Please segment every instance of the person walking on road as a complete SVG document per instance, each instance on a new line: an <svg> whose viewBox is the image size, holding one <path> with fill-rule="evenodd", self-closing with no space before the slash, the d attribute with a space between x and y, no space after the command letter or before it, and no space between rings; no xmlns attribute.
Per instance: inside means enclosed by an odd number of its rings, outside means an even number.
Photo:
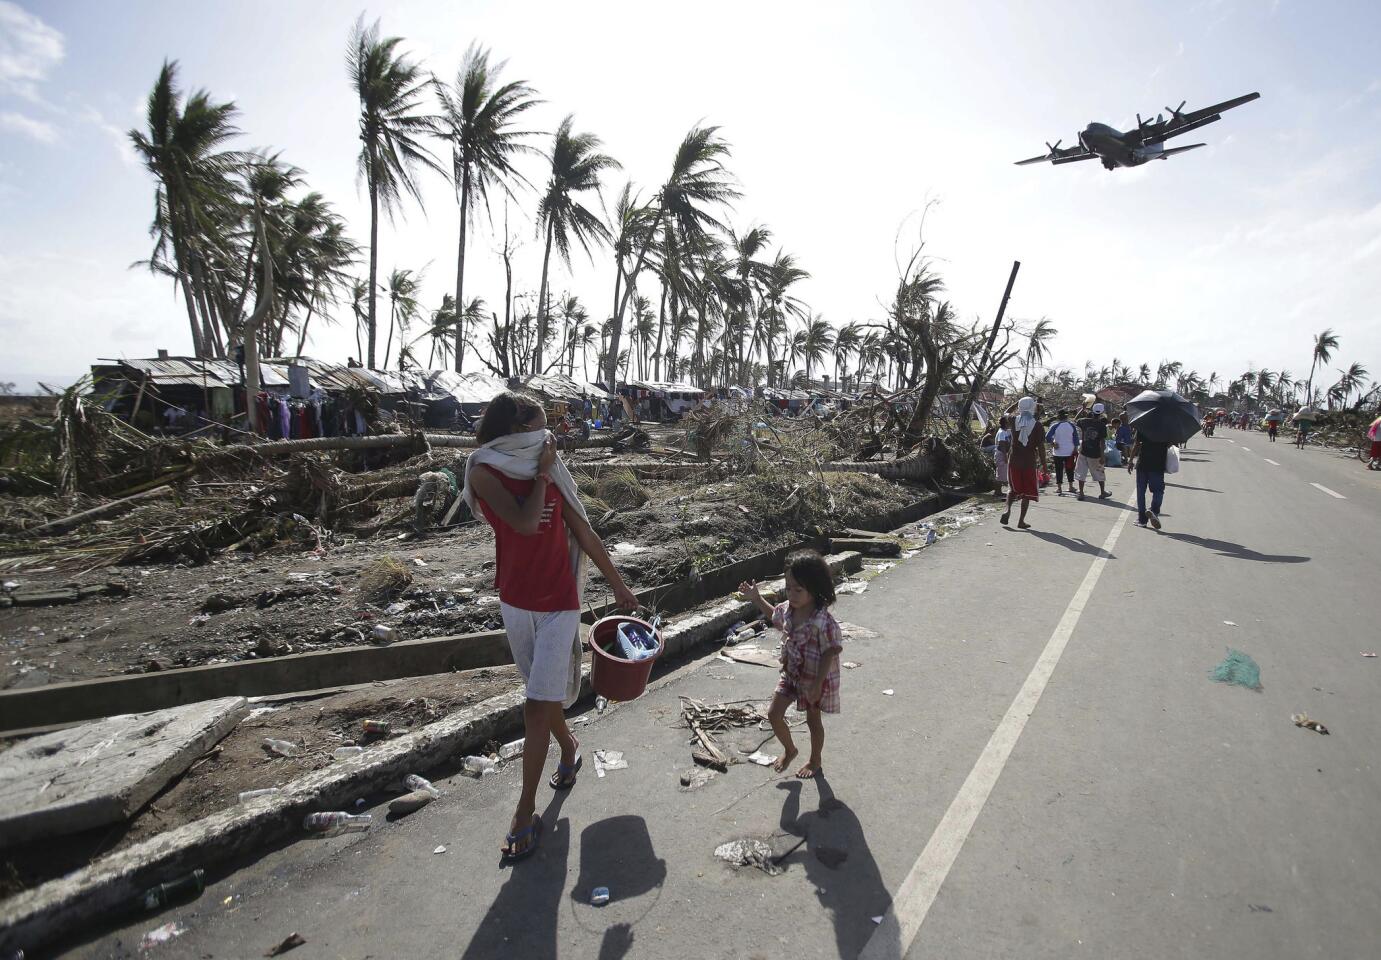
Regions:
<svg viewBox="0 0 1381 960"><path fill-rule="evenodd" d="M502 617L513 659L526 684L522 791L502 850L505 861L517 860L534 852L544 826L534 807L552 735L556 738L562 755L549 784L555 790L571 789L582 764L578 742L566 724L562 708L573 704L580 693L581 653L579 633L584 556L590 557L609 583L618 607L633 610L639 605L589 523L571 475L559 457L541 404L532 397L505 391L489 404L476 432L480 447L466 460L463 496L475 516L485 518L494 529L496 544L496 579Z"/></svg>
<svg viewBox="0 0 1381 960"><path fill-rule="evenodd" d="M1107 423L1103 416L1105 408L1101 402L1094 404L1089 415L1076 422L1081 440L1075 471L1075 477L1078 483L1078 500L1083 501L1086 480L1090 474L1100 487L1099 499L1108 499L1112 494L1106 489L1105 460L1105 447L1107 439Z"/></svg>
<svg viewBox="0 0 1381 960"><path fill-rule="evenodd" d="M1013 502L1020 498L1021 504L1018 525L1021 529L1031 529L1026 520L1029 504L1039 499L1038 489L1039 483L1037 469L1048 470L1044 438L1036 417L1036 400L1032 397L1024 397L1018 403L1011 450L1008 461L1009 487L1005 510L999 521L1004 525L1008 525Z"/></svg>
<svg viewBox="0 0 1381 960"><path fill-rule="evenodd" d="M994 454L996 495L1001 498L1004 494L1004 487L1009 483L1009 459L1012 443L1011 419L1007 416L1002 416L999 421L999 428L995 435L995 447Z"/></svg>
<svg viewBox="0 0 1381 960"><path fill-rule="evenodd" d="M1133 459L1135 463L1137 493L1138 525L1144 527L1148 525L1157 530L1163 528L1159 515L1162 509L1165 489L1165 473L1171 444L1143 439L1138 432L1128 465L1129 473L1133 470ZM1148 487L1152 495L1150 510L1147 509L1146 496Z"/></svg>
<svg viewBox="0 0 1381 960"><path fill-rule="evenodd" d="M1370 442L1368 469L1381 469L1381 416L1378 416L1370 425L1367 432L1367 436Z"/></svg>
<svg viewBox="0 0 1381 960"><path fill-rule="evenodd" d="M780 661L782 668L769 712L769 721L785 752L772 766L778 772L784 772L798 754L784 715L792 704L805 713L811 746L810 759L795 773L798 779L810 779L821 773L824 738L823 714L840 711L840 679L839 656L842 651L842 635L838 624L827 608L836 600L832 576L824 558L815 550L800 550L787 557L785 576L785 601L774 606L763 597L754 581L740 583L740 592L753 601L774 626L785 634Z"/></svg>
<svg viewBox="0 0 1381 960"><path fill-rule="evenodd" d="M1121 456L1125 460L1130 459L1130 451L1133 441L1133 432L1131 426L1122 422L1122 418L1114 418L1112 424L1115 429L1115 443Z"/></svg>
<svg viewBox="0 0 1381 960"><path fill-rule="evenodd" d="M1076 453L1079 443L1079 433L1077 428L1068 418L1068 411L1062 409L1058 412L1056 424L1052 425L1045 439L1051 444L1057 495L1064 496L1063 484L1066 473L1068 477L1068 489L1071 494L1076 493L1074 471Z"/></svg>

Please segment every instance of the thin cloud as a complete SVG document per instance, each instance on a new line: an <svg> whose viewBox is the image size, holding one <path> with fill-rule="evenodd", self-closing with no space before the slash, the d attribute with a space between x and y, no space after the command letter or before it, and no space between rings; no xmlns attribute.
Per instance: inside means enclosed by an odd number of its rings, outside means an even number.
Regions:
<svg viewBox="0 0 1381 960"><path fill-rule="evenodd" d="M5 90L33 100L38 98L36 85L45 79L52 68L62 61L65 51L64 36L41 19L8 0L0 0L0 90Z"/></svg>
<svg viewBox="0 0 1381 960"><path fill-rule="evenodd" d="M51 144L56 142L58 138L58 129L51 124L13 111L0 112L0 129L20 134L43 144Z"/></svg>

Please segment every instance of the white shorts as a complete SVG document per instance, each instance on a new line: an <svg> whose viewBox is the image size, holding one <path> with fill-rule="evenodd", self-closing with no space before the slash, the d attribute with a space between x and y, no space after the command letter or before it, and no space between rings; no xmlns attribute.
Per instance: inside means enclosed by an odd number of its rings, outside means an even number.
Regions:
<svg viewBox="0 0 1381 960"><path fill-rule="evenodd" d="M1090 473L1095 481L1101 484L1105 482L1105 468L1099 457L1090 458L1080 452L1077 461L1075 471L1075 479L1083 483Z"/></svg>
<svg viewBox="0 0 1381 960"><path fill-rule="evenodd" d="M572 705L580 695L581 653L579 639L580 611L533 612L501 603L501 613L514 661L526 684L526 697L531 700L563 703L566 707Z"/></svg>

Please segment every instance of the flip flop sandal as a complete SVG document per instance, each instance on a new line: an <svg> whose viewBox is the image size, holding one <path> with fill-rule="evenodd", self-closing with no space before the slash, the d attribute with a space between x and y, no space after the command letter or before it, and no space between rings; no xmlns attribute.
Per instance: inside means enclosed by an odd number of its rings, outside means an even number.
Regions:
<svg viewBox="0 0 1381 960"><path fill-rule="evenodd" d="M511 833L506 836L506 844L501 850L503 861L509 863L513 863L521 860L532 854L538 847L543 830L543 823L539 814L534 813L530 825L516 833ZM514 848L528 837L532 838L524 848L515 852Z"/></svg>
<svg viewBox="0 0 1381 960"><path fill-rule="evenodd" d="M549 785L556 790L569 790L575 785L578 773L583 765L583 758L578 752L575 761L571 766L559 762L556 770L549 779Z"/></svg>

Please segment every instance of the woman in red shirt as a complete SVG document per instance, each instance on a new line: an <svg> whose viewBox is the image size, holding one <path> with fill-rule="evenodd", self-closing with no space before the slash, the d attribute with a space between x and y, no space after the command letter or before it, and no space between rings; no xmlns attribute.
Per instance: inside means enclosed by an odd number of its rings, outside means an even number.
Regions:
<svg viewBox="0 0 1381 960"><path fill-rule="evenodd" d="M576 741L565 722L563 706L573 702L578 683L580 602L578 549L590 558L611 586L618 607L632 610L639 605L589 523L557 455L541 404L527 396L506 392L496 397L487 407L476 433L481 446L467 472L467 490L494 529L496 540L496 579L504 622L514 661L527 684L524 716L523 788L502 853L509 861L529 855L536 847L544 825L534 808L551 737L555 735L562 756L549 784L558 791L573 787L582 762ZM518 463L521 474L539 440L520 435L544 434L533 477L514 476L485 461ZM552 477L555 471L566 479L564 494Z"/></svg>

